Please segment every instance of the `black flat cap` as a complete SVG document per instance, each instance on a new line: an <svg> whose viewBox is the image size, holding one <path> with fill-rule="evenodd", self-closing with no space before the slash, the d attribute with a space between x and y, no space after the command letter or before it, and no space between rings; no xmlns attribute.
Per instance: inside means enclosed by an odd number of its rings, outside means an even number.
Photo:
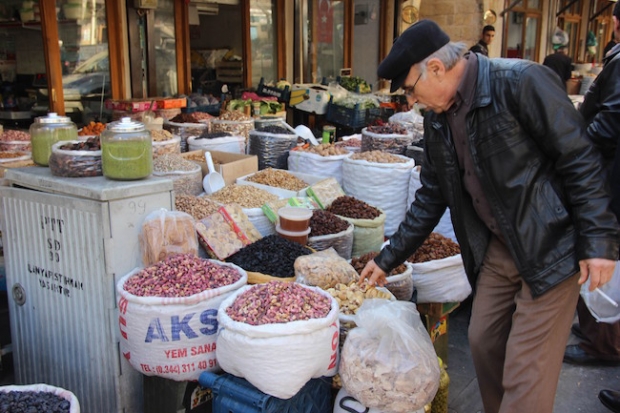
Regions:
<svg viewBox="0 0 620 413"><path fill-rule="evenodd" d="M434 22L430 20L421 20L408 28L398 37L387 57L381 62L378 68L378 77L392 80L390 91L393 93L402 86L407 76L412 65L421 61L435 52L448 43L450 40L449 36Z"/></svg>

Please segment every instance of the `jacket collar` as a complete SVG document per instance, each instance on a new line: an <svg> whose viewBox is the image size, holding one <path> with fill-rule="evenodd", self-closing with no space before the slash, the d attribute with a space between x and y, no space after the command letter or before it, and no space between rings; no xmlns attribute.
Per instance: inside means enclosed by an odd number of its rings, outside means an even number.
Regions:
<svg viewBox="0 0 620 413"><path fill-rule="evenodd" d="M620 43L617 43L607 54L604 58L603 60L603 64L604 66L608 64L615 57L619 54L620 54Z"/></svg>
<svg viewBox="0 0 620 413"><path fill-rule="evenodd" d="M472 104L472 108L483 107L489 105L491 101L491 91L489 71L490 69L490 60L488 57L478 54L478 69L477 86Z"/></svg>

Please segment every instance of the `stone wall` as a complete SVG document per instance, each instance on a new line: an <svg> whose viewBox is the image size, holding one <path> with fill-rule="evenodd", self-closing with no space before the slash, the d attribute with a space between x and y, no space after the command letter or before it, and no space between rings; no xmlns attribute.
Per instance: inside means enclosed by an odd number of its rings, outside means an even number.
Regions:
<svg viewBox="0 0 620 413"><path fill-rule="evenodd" d="M483 5L483 0L421 0L420 7L420 19L431 19L438 23L443 30L449 35L452 41L463 41L470 46L476 43L480 38L483 26L482 17L484 12Z"/></svg>

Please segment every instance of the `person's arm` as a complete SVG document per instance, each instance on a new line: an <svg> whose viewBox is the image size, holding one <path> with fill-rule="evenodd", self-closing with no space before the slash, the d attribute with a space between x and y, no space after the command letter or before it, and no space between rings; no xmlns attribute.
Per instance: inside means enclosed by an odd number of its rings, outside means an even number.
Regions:
<svg viewBox="0 0 620 413"><path fill-rule="evenodd" d="M370 285L384 285L386 281L385 277L391 270L402 263L415 252L431 233L441 218L447 206L439 188L438 180L432 160L428 156L428 150L424 151L425 158L424 165L421 169L420 178L422 187L417 190L415 198L396 232L392 236L388 245L383 248L378 256L367 264L361 274L360 283L367 279ZM425 131L425 136L429 136L431 132ZM425 120L425 129L427 123Z"/></svg>
<svg viewBox="0 0 620 413"><path fill-rule="evenodd" d="M620 134L620 53L617 57L610 61L604 69L605 75L604 79L597 79L586 94L580 110L586 119L591 119L586 129L587 135L591 140L603 154L614 154ZM589 105L589 99L594 99L598 105ZM588 113L589 110L595 108L599 110L594 114Z"/></svg>
<svg viewBox="0 0 620 413"><path fill-rule="evenodd" d="M576 252L582 273L580 283L591 277L591 290L611 279L620 246L619 241L620 234L617 220L609 209L609 195L602 177L602 157L585 134L585 126L583 120L557 82L552 81L553 73L533 65L524 71L522 79L518 82L517 99L521 124L526 126L532 137L545 154L553 161L556 172L563 182L562 194L571 213L576 231Z"/></svg>

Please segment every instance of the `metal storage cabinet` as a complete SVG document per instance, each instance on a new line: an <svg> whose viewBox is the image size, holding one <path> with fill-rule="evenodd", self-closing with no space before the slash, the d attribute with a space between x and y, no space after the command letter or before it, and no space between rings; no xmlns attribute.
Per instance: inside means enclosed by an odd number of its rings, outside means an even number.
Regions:
<svg viewBox="0 0 620 413"><path fill-rule="evenodd" d="M173 209L172 180L152 178L136 181L111 181L103 177L81 178L62 178L52 176L48 168L33 167L7 170L5 178L6 187L0 187L0 208L7 280L15 373L17 384L44 383L65 388L77 395L83 413L134 413L143 411L142 375L131 367L120 353L115 290L115 282L135 267L142 265L138 238L143 220L150 212L160 208Z"/></svg>

